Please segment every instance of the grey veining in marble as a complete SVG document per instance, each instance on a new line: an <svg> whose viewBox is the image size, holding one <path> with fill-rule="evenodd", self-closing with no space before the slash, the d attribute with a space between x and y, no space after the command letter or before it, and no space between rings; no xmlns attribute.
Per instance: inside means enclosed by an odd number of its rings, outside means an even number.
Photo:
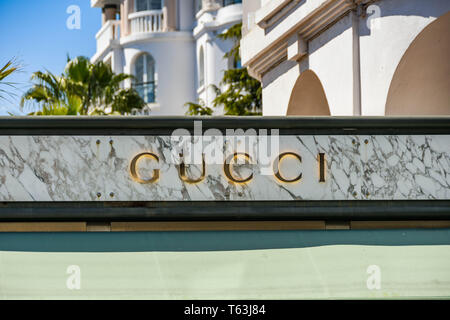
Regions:
<svg viewBox="0 0 450 320"><path fill-rule="evenodd" d="M412 136L329 136L279 136L279 152L292 151L302 156L302 163L294 159L285 159L281 168L284 175L294 177L302 172L302 179L294 183L282 183L258 165L258 157L251 146L249 153L256 164L252 165L232 165L234 174L243 177L253 170L253 179L246 184L234 184L227 179L223 171L223 163L207 163L206 168L206 178L199 183L191 184L181 181L178 172L178 167L171 159L174 141L167 136L0 136L0 201L159 201L248 200L365 200L450 199L450 137L442 135ZM159 156L160 179L155 183L141 184L131 178L129 167L133 157L143 151L153 152ZM326 182L319 182L318 153L325 153L326 163ZM187 171L188 175L195 178L201 175L201 165L189 165ZM155 163L144 163L139 172L143 176L152 171ZM225 156L235 152L231 144L224 144L223 151Z"/></svg>

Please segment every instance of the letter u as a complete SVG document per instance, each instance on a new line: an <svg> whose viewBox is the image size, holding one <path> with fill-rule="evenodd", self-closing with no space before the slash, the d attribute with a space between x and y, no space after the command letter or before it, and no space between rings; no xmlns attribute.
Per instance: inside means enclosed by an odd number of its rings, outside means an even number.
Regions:
<svg viewBox="0 0 450 320"><path fill-rule="evenodd" d="M184 162L183 155L184 154L180 154L181 162L179 166L179 175L181 180L185 182L193 184L194 183L198 183L205 179L206 171L205 156L206 155L202 154L202 172L201 176L197 179L193 179L188 177L186 174L186 166Z"/></svg>

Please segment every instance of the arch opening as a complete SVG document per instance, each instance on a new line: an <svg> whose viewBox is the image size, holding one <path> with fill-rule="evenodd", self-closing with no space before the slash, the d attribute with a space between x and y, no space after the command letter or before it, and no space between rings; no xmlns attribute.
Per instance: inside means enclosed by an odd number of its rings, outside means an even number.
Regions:
<svg viewBox="0 0 450 320"><path fill-rule="evenodd" d="M450 11L431 23L423 29L410 45L404 54L398 65L391 82L386 100L385 115L450 115L450 38L447 31L450 30Z"/></svg>
<svg viewBox="0 0 450 320"><path fill-rule="evenodd" d="M322 85L316 74L311 70L307 70L302 72L295 84L291 94L286 115L307 116L330 116L330 111L326 96Z"/></svg>

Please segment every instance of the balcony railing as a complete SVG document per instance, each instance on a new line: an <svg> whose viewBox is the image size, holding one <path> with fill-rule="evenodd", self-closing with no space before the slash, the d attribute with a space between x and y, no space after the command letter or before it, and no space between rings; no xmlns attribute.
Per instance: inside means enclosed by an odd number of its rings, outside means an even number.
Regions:
<svg viewBox="0 0 450 320"><path fill-rule="evenodd" d="M133 85L133 87L143 99L146 103L151 103L155 102L155 100L156 86L154 81L151 82L137 83Z"/></svg>
<svg viewBox="0 0 450 320"><path fill-rule="evenodd" d="M134 13L129 14L128 18L129 18L131 26L131 33L134 34L138 33L159 32L163 32L164 28L164 16L162 10L151 10L149 11L142 11Z"/></svg>
<svg viewBox="0 0 450 320"><path fill-rule="evenodd" d="M111 20L106 22L96 35L97 43L97 52L102 52L110 45L112 41L119 40L120 38L120 21L118 20Z"/></svg>

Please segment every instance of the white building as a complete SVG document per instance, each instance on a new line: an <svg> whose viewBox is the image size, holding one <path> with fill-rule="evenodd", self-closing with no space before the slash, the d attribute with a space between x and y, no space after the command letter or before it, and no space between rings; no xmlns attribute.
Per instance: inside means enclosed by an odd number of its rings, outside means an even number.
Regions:
<svg viewBox="0 0 450 320"><path fill-rule="evenodd" d="M248 68L251 75L263 83L263 115L340 115L344 116L359 115L450 115L450 0L292 0L243 0L243 38L241 42L242 64Z"/></svg>
<svg viewBox="0 0 450 320"><path fill-rule="evenodd" d="M95 0L91 0L91 7L102 8L102 27L96 35L97 43L97 53L92 57L91 62L103 61L110 64L114 72L131 74L136 77L136 81L128 81L125 86L134 86L145 100L151 115L184 115L188 109L183 105L187 102L194 102L200 99L210 106L214 96L211 85L219 85L224 71L230 67L229 61L223 57L232 46L233 42L220 40L217 35L242 20L242 0Z"/></svg>

